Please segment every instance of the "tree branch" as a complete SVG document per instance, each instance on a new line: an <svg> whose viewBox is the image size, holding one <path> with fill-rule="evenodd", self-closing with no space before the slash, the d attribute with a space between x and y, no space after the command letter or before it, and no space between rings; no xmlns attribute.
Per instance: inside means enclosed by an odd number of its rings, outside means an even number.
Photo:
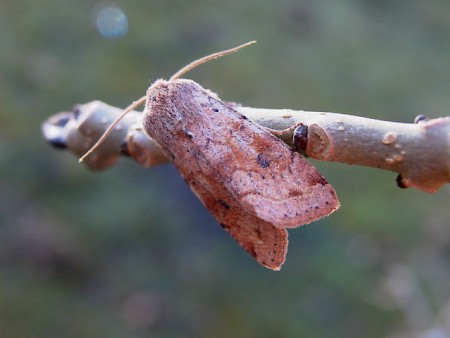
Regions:
<svg viewBox="0 0 450 338"><path fill-rule="evenodd" d="M263 126L304 155L316 159L378 168L392 171L399 174L397 181L400 187L414 187L427 192L435 192L444 184L450 182L450 117L431 119L419 117L411 124L383 121L348 115L333 113L298 111L283 109L264 109L243 107L229 103L237 110L255 122ZM44 122L42 126L44 137L57 148L66 148L78 156L82 155L93 145L122 110L99 101L95 101L82 105L76 106L73 111L56 114ZM157 143L148 137L142 129L140 113L133 111L120 122L108 138L93 155L87 158L85 163L92 169L104 169L115 164L121 155L128 155L146 168L168 161L162 150Z"/></svg>

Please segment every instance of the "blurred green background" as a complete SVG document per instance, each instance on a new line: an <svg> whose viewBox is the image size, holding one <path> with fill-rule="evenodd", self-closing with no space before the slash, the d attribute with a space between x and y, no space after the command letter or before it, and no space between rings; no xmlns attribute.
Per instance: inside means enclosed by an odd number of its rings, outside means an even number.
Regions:
<svg viewBox="0 0 450 338"><path fill-rule="evenodd" d="M450 337L450 218L448 186L433 195L410 189L397 189L394 173L334 163L313 162L338 192L343 207L329 218L291 231L288 258L280 273L262 268L219 227L170 165L147 170L126 159L111 170L95 174L79 164L73 155L50 148L40 133L40 123L54 113L96 99L123 107L143 94L153 80L168 76L195 58L254 39L258 44L192 71L188 77L220 94L221 99L240 102L247 106L331 111L409 123L420 113L435 117L448 115L450 104L450 2L445 0L375 1L228 0L224 1L149 0L119 1L114 4L125 14L129 26L112 37L107 25L96 27L102 10L111 3L83 0L1 0L0 7L0 337ZM125 22L118 16L111 27Z"/></svg>

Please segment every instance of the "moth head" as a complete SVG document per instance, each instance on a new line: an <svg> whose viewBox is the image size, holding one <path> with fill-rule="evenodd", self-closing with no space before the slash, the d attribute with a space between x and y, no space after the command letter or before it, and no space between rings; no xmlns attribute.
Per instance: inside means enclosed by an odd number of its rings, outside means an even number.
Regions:
<svg viewBox="0 0 450 338"><path fill-rule="evenodd" d="M136 100L126 108L123 112L106 130L100 138L79 160L80 163L88 156L96 150L104 141L112 131L116 125L120 122L120 120L132 110L138 107L142 104L146 102L147 98L152 91L164 80L157 80L151 85L147 91L147 95ZM223 56L237 51L257 42L253 40L239 46L226 50L214 53L193 61L178 71L168 80L169 82L178 79L186 73L200 65Z"/></svg>

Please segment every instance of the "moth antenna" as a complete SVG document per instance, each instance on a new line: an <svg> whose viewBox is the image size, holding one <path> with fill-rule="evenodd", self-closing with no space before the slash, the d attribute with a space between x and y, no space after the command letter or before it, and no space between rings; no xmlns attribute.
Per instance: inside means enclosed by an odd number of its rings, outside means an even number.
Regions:
<svg viewBox="0 0 450 338"><path fill-rule="evenodd" d="M206 56L199 59L195 60L182 68L173 75L169 80L170 81L174 80L181 77L181 76L200 65L209 61L237 51L252 44L256 43L256 41L254 40L230 49L214 53Z"/></svg>
<svg viewBox="0 0 450 338"><path fill-rule="evenodd" d="M88 156L96 150L104 141L113 130L113 129L120 121L127 114L132 110L144 103L146 99L146 96L143 96L128 106L123 112L108 128L94 145L79 159L79 163L80 163Z"/></svg>
<svg viewBox="0 0 450 338"><path fill-rule="evenodd" d="M189 71L195 68L200 65L209 61L237 51L252 44L257 42L254 40L230 49L214 53L193 61L181 69L172 76L169 80L170 81L174 80L180 77ZM113 129L122 118L132 110L140 105L145 102L147 96L144 96L139 99L135 101L125 109L123 113L113 122L103 134L100 138L79 160L80 163L88 156L96 150L104 141L112 131Z"/></svg>

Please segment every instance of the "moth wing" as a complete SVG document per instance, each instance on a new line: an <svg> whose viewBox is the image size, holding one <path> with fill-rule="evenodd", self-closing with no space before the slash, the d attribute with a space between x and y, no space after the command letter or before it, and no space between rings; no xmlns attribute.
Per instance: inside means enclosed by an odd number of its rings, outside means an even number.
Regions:
<svg viewBox="0 0 450 338"><path fill-rule="evenodd" d="M227 159L223 161L226 165L226 170L231 173L231 177L226 183L227 187L241 202L244 208L253 209L256 215L280 228L293 228L317 220L330 214L340 206L334 189L313 165L308 162L303 156L293 151L282 141L258 125L244 118L238 112L232 114L228 113L229 125L235 124L235 128L228 130L231 135L226 141L230 151ZM222 101L217 101L217 106L223 105ZM230 110L225 105L222 109ZM238 124L234 121L239 120Z"/></svg>
<svg viewBox="0 0 450 338"><path fill-rule="evenodd" d="M158 109L165 112L163 116L150 119L149 124L161 119L165 128L172 131L167 137L176 137L177 143L170 146L172 153L176 147L188 154L193 154L204 162L210 176L222 181L222 189L228 190L242 207L278 228L293 228L327 216L338 208L339 204L335 191L318 170L299 154L293 151L283 142L258 125L252 122L223 102L214 94L190 80L176 80L171 82L157 83L159 95L148 111ZM151 133L149 125L150 135L156 139L157 133ZM162 140L167 144L172 140ZM160 143L167 152L167 147Z"/></svg>
<svg viewBox="0 0 450 338"><path fill-rule="evenodd" d="M193 81L181 80L171 82L160 81L155 83L147 100L146 112L144 116L144 127L146 131L162 148L172 161L190 187L226 231L249 253L262 265L274 270L279 270L285 260L288 242L288 235L286 230L277 228L270 223L260 218L250 209L243 208L239 200L225 187L219 163L212 161L215 155L203 151L218 151L214 147L214 140L210 139L206 131L214 127L210 119L202 120L201 116L203 107L192 106L194 100L189 92L189 86L179 88L177 84ZM193 109L197 113L192 116L187 115ZM179 95L188 95L186 99L179 97ZM203 133L203 138L199 137Z"/></svg>
<svg viewBox="0 0 450 338"><path fill-rule="evenodd" d="M178 168L190 187L225 230L252 256L262 265L273 270L279 270L285 259L287 251L288 241L288 232L284 229L275 228L272 224L261 219L249 212L236 202L235 198L215 184L210 182L208 177L205 178L202 172L191 172L187 173L186 170Z"/></svg>
<svg viewBox="0 0 450 338"><path fill-rule="evenodd" d="M329 215L339 207L339 202L334 189L318 171L315 167L299 154L291 151L284 143L274 143L269 147L244 155L238 151L236 155L242 155L240 164L236 165L233 169L232 179L229 183L229 189L242 197L242 206L253 210L258 217L270 222L279 228L294 228L314 221ZM273 135L255 134L254 138L255 142L262 143Z"/></svg>
<svg viewBox="0 0 450 338"><path fill-rule="evenodd" d="M287 232L283 229L295 227L313 221L332 213L339 205L335 191L313 166L298 154L294 152L284 143L218 99L216 95L189 80L181 80L167 81L159 80L149 88L143 122L145 130L149 136L156 140L203 203L228 232L253 256L263 265L273 269L278 269L285 259L287 248Z"/></svg>

